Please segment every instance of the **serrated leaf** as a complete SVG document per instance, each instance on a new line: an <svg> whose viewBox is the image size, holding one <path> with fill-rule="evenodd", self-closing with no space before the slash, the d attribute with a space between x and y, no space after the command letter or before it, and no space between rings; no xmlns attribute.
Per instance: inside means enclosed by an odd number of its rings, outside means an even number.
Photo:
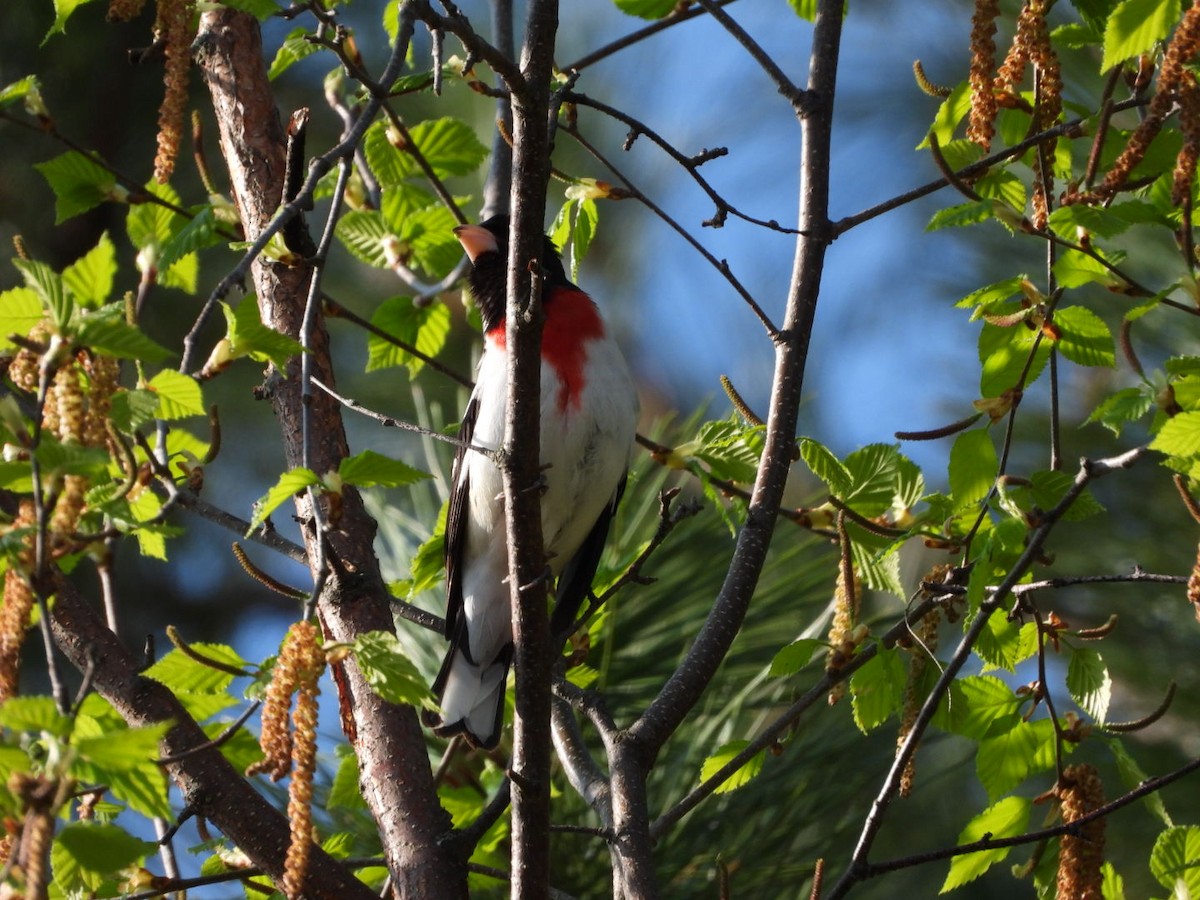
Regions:
<svg viewBox="0 0 1200 900"><path fill-rule="evenodd" d="M153 391L142 389L118 390L111 398L111 418L119 431L128 433L154 420L159 404L158 395Z"/></svg>
<svg viewBox="0 0 1200 900"><path fill-rule="evenodd" d="M989 835L993 838L1014 837L1024 833L1027 827L1032 803L1028 798L1010 797L1002 800L975 816L966 826L958 837L958 845L970 844ZM1000 848L958 856L952 860L947 877L939 891L943 894L976 880L995 864L1003 861L1009 854L1011 848Z"/></svg>
<svg viewBox="0 0 1200 900"><path fill-rule="evenodd" d="M126 227L129 240L140 250L152 245L162 246L183 224L175 212L155 202L148 201L132 205L126 217ZM148 193L168 202L178 205L181 199L170 185L160 185L152 181L145 188Z"/></svg>
<svg viewBox="0 0 1200 900"><path fill-rule="evenodd" d="M1024 372L1023 388L1028 389L1039 377L1049 357L1052 342L1044 340L1037 342L1037 332L1019 324L1012 327L999 327L985 323L981 330L978 343L981 366L980 391L983 398L998 397L1006 391L1015 388Z"/></svg>
<svg viewBox="0 0 1200 900"><path fill-rule="evenodd" d="M824 482L834 496L841 497L850 492L853 486L853 479L848 469L822 444L809 438L802 438L799 443L801 457L815 476Z"/></svg>
<svg viewBox="0 0 1200 900"><path fill-rule="evenodd" d="M1018 721L1012 728L990 736L980 741L975 761L977 776L992 800L1007 794L1030 775L1053 767L1055 734L1049 718L1032 722Z"/></svg>
<svg viewBox="0 0 1200 900"><path fill-rule="evenodd" d="M893 594L899 597L905 597L905 591L900 578L899 553L900 542L881 549L871 544L863 543L869 534L852 523L848 523L847 527L851 534L852 541L851 548L854 567L865 587L871 590Z"/></svg>
<svg viewBox="0 0 1200 900"><path fill-rule="evenodd" d="M932 232L951 227L962 227L979 223L992 219L995 213L993 201L987 200L979 200L957 205L937 211L931 218L926 227L926 232Z"/></svg>
<svg viewBox="0 0 1200 900"><path fill-rule="evenodd" d="M671 12L677 4L672 0L614 0L616 7L626 14L648 19L659 19Z"/></svg>
<svg viewBox="0 0 1200 900"><path fill-rule="evenodd" d="M840 498L862 515L871 518L881 515L892 507L896 492L900 453L896 445L878 443L865 446L849 454L844 461L844 467L849 473L854 485L849 493Z"/></svg>
<svg viewBox="0 0 1200 900"><path fill-rule="evenodd" d="M247 533L251 534L267 519L276 508L295 495L311 486L320 484L320 478L308 468L299 467L283 473L277 483L261 498L255 502L253 514Z"/></svg>
<svg viewBox="0 0 1200 900"><path fill-rule="evenodd" d="M1098 422L1119 436L1124 426L1139 419L1154 407L1154 397L1141 388L1134 387L1118 391L1108 397L1095 408L1086 421L1087 423Z"/></svg>
<svg viewBox="0 0 1200 900"><path fill-rule="evenodd" d="M857 727L865 734L886 722L900 707L907 679L907 669L897 650L881 648L872 659L855 671L850 680L853 718Z"/></svg>
<svg viewBox="0 0 1200 900"><path fill-rule="evenodd" d="M54 324L60 332L66 329L74 311L73 299L67 293L60 275L44 263L32 260L14 259L13 264L21 273L28 288L34 290L43 302Z"/></svg>
<svg viewBox="0 0 1200 900"><path fill-rule="evenodd" d="M745 740L735 740L722 745L716 752L706 758L701 768L700 779L703 782L715 775L719 770L729 763L748 746L749 742ZM764 754L761 750L715 789L714 794L729 793L748 782L761 771L764 759Z"/></svg>
<svg viewBox="0 0 1200 900"><path fill-rule="evenodd" d="M1066 472L1044 470L1033 473L1031 480L1032 497L1041 510L1054 509L1074 483L1073 477ZM1066 521L1080 521L1104 511L1104 507L1098 502L1090 491L1085 491L1077 497L1064 515Z"/></svg>
<svg viewBox="0 0 1200 900"><path fill-rule="evenodd" d="M1081 306L1069 306L1058 310L1053 318L1061 333L1056 345L1066 358L1080 365L1111 367L1115 366L1115 344L1109 327L1101 318L1089 309Z"/></svg>
<svg viewBox="0 0 1200 900"><path fill-rule="evenodd" d="M361 487L399 487L415 483L431 476L400 461L392 459L376 452L368 450L342 460L339 466L338 472L344 482Z"/></svg>
<svg viewBox="0 0 1200 900"><path fill-rule="evenodd" d="M280 12L281 8L274 0L221 0L221 5L249 13L261 22L265 21Z"/></svg>
<svg viewBox="0 0 1200 900"><path fill-rule="evenodd" d="M55 223L59 224L116 197L116 180L113 174L84 154L77 151L69 151L51 160L33 165L47 181L55 196Z"/></svg>
<svg viewBox="0 0 1200 900"><path fill-rule="evenodd" d="M775 654L770 667L769 673L770 677L782 677L796 674L808 664L816 650L823 645L822 641L815 639L799 639L787 645Z"/></svg>
<svg viewBox="0 0 1200 900"><path fill-rule="evenodd" d="M45 312L42 301L37 292L28 287L17 287L0 293L0 351L16 347L9 339L10 335L27 336L35 325L45 319Z"/></svg>
<svg viewBox="0 0 1200 900"><path fill-rule="evenodd" d="M1200 825L1169 827L1159 835L1152 850L1149 862L1151 873L1162 886L1172 891L1172 897L1200 897Z"/></svg>
<svg viewBox="0 0 1200 900"><path fill-rule="evenodd" d="M1166 421L1150 444L1150 448L1174 457L1189 457L1200 454L1200 412L1185 412L1176 415Z"/></svg>
<svg viewBox="0 0 1200 900"><path fill-rule="evenodd" d="M986 429L974 429L962 433L957 437L951 450L948 471L949 483L956 508L962 508L980 501L990 493L998 468L998 458L990 435Z"/></svg>
<svg viewBox="0 0 1200 900"><path fill-rule="evenodd" d="M992 734L999 734L1012 728L1019 721L1020 699L1009 686L997 677L989 675L966 676L954 682L953 695L944 726L947 730L978 741Z"/></svg>
<svg viewBox="0 0 1200 900"><path fill-rule="evenodd" d="M51 865L56 886L65 892L85 888L97 888L103 879L95 877L113 873L139 862L158 850L155 843L138 839L117 825L88 822L72 822L61 827L51 848Z"/></svg>
<svg viewBox="0 0 1200 900"><path fill-rule="evenodd" d="M1180 0L1123 0L1107 18L1104 36L1104 48L1101 73L1122 62L1150 51L1157 42L1166 38L1174 24L1179 20L1181 9Z"/></svg>
<svg viewBox="0 0 1200 900"><path fill-rule="evenodd" d="M1103 740L1112 753L1122 781L1130 791L1139 787L1149 779L1148 775L1129 753L1121 739L1116 737L1111 737ZM1142 798L1151 814L1159 820L1166 827L1172 827L1174 823L1166 809L1160 792L1151 792Z"/></svg>
<svg viewBox="0 0 1200 900"><path fill-rule="evenodd" d="M235 677L230 672L217 669L194 658L178 648L174 648L148 668L142 674L170 688L173 692L210 693L224 693ZM196 653L235 669L244 669L248 665L232 648L223 644L198 642L190 645Z"/></svg>
<svg viewBox="0 0 1200 900"><path fill-rule="evenodd" d="M62 275L64 285L74 296L77 302L86 307L97 307L102 305L108 300L113 288L113 282L117 267L115 247L107 232L104 232L95 246L82 257L65 268Z"/></svg>
<svg viewBox="0 0 1200 900"><path fill-rule="evenodd" d="M382 303L371 318L372 325L431 358L436 357L442 350L450 330L451 318L449 308L442 302L434 302L422 307L416 306L409 297L394 297ZM368 338L368 360L366 368L368 372L399 365L407 366L410 379L415 377L425 365L424 361L381 337L372 333Z"/></svg>
<svg viewBox="0 0 1200 900"><path fill-rule="evenodd" d="M1060 286L1064 288L1074 288L1094 283L1107 287L1119 286L1124 283L1108 270L1102 263L1091 256L1074 250L1067 250L1060 254L1053 267L1054 272Z"/></svg>
<svg viewBox="0 0 1200 900"><path fill-rule="evenodd" d="M297 27L288 33L282 42L269 68L268 77L272 81L297 62L317 52L322 48L316 43L305 38L310 31L303 27Z"/></svg>
<svg viewBox="0 0 1200 900"><path fill-rule="evenodd" d="M156 393L159 399L157 417L168 421L197 416L207 416L200 385L195 378L175 370L166 369L161 371L152 378L147 386Z"/></svg>
<svg viewBox="0 0 1200 900"><path fill-rule="evenodd" d="M399 238L391 232L381 213L375 210L354 210L345 214L338 222L336 228L336 235L351 254L364 263L379 268L388 268L392 264L388 254L398 252Z"/></svg>
<svg viewBox="0 0 1200 900"><path fill-rule="evenodd" d="M41 696L19 696L8 699L0 707L0 726L11 730L35 733L45 732L61 737L69 732L71 725L70 720L60 714L52 698Z"/></svg>
<svg viewBox="0 0 1200 900"><path fill-rule="evenodd" d="M220 226L212 206L205 206L200 208L190 220L186 220L178 230L162 244L157 260L158 266L169 270L168 285L175 280L184 281L183 269L192 267L195 262L194 253L224 242L225 238L220 235L218 230ZM178 263L180 268L176 269Z"/></svg>
<svg viewBox="0 0 1200 900"><path fill-rule="evenodd" d="M363 810L367 808L361 793L357 757L352 749L345 745L339 745L338 751L341 758L331 784L326 806L330 809L341 808L355 810Z"/></svg>
<svg viewBox="0 0 1200 900"><path fill-rule="evenodd" d="M395 635L385 631L376 631L361 635L353 643L355 655L364 678L376 693L387 702L436 708L426 680L408 657Z"/></svg>
<svg viewBox="0 0 1200 900"><path fill-rule="evenodd" d="M955 87L951 94L940 105L930 130L936 137L940 146L945 146L951 142L959 124L966 116L971 106L971 95L969 82L964 81ZM931 146L927 135L916 149L923 149Z"/></svg>
<svg viewBox="0 0 1200 900"><path fill-rule="evenodd" d="M5 85L0 91L0 109L9 106L35 95L40 96L41 83L36 75L30 75Z"/></svg>
<svg viewBox="0 0 1200 900"><path fill-rule="evenodd" d="M988 310L1010 299L1021 292L1021 286L1025 278L1023 274L988 285L974 291L956 303L956 307L961 308Z"/></svg>
<svg viewBox="0 0 1200 900"><path fill-rule="evenodd" d="M1129 228L1133 223L1127 219L1115 214L1112 209L1081 204L1056 207L1050 214L1048 223L1055 233L1073 242L1078 236L1078 229L1083 228L1093 235L1103 238L1115 237Z"/></svg>
<svg viewBox="0 0 1200 900"><path fill-rule="evenodd" d="M269 361L282 371L290 358L303 352L303 345L294 339L263 324L258 306L253 297L244 297L235 308L223 303L222 310L226 319L230 354L235 358L246 356L261 362Z"/></svg>
<svg viewBox="0 0 1200 900"><path fill-rule="evenodd" d="M75 338L78 343L107 356L151 362L161 361L173 355L171 351L155 341L137 327L128 323L125 319L123 304L113 304L79 319Z"/></svg>
<svg viewBox="0 0 1200 900"><path fill-rule="evenodd" d="M151 726L111 730L89 737L74 736L73 744L81 757L103 771L127 771L149 765L154 765L153 761L158 755L159 742L172 726L172 722L162 722Z"/></svg>
<svg viewBox="0 0 1200 900"><path fill-rule="evenodd" d="M710 421L703 423L695 440L679 450L691 458L702 461L714 477L734 482L749 483L755 479L761 454L764 430L762 426L747 425L732 419Z"/></svg>
<svg viewBox="0 0 1200 900"><path fill-rule="evenodd" d="M439 177L443 178L470 174L481 164L488 154L488 149L477 138L474 131L462 121L448 117L422 121L409 130L413 141Z"/></svg>
<svg viewBox="0 0 1200 900"><path fill-rule="evenodd" d="M1035 623L1030 622L1023 625L1009 621L1004 615L992 615L980 635L975 648L976 652L989 666L1014 671L1018 664L1033 656L1037 649Z"/></svg>
<svg viewBox="0 0 1200 900"><path fill-rule="evenodd" d="M1095 721L1101 725L1105 724L1112 693L1112 680L1106 665L1098 652L1089 648L1076 648L1072 654L1068 667L1066 683L1073 700Z"/></svg>

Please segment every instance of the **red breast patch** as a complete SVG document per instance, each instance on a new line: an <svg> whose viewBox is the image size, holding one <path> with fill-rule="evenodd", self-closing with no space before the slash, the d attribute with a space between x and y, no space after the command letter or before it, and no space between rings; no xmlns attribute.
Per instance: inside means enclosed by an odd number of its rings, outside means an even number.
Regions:
<svg viewBox="0 0 1200 900"><path fill-rule="evenodd" d="M591 341L603 337L605 333L603 322L594 303L586 293L574 288L555 287L545 298L544 310L546 316L543 327L541 355L544 361L554 368L560 382L557 400L560 412L579 407L585 382L583 370L587 359L587 344ZM504 350L506 343L505 326L503 322L487 333L487 338L497 349Z"/></svg>

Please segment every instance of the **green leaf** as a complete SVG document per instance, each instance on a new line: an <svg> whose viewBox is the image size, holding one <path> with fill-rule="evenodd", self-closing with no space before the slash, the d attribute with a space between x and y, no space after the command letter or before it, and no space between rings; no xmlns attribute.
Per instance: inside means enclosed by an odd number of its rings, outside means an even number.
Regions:
<svg viewBox="0 0 1200 900"><path fill-rule="evenodd" d="M796 674L808 664L816 650L824 645L822 641L815 639L799 639L787 645L775 654L770 667L769 673L770 677L781 677Z"/></svg>
<svg viewBox="0 0 1200 900"><path fill-rule="evenodd" d="M405 653L396 635L385 631L376 631L360 635L353 643L355 655L364 677L373 690L387 702L436 708L426 680Z"/></svg>
<svg viewBox="0 0 1200 900"><path fill-rule="evenodd" d="M1055 734L1050 719L1042 719L1034 722L1018 721L1012 728L980 740L975 760L977 776L993 801L1011 791L1031 774L1051 768L1054 763L1054 748Z"/></svg>
<svg viewBox="0 0 1200 900"><path fill-rule="evenodd" d="M1181 15L1181 0L1123 0L1108 17L1104 35L1104 49L1101 70L1103 72L1126 60L1150 51L1157 42L1166 38Z"/></svg>
<svg viewBox="0 0 1200 900"><path fill-rule="evenodd" d="M1075 250L1066 250L1060 254L1053 268L1060 286L1064 288L1074 288L1094 283L1107 287L1121 287L1124 282L1111 272L1099 261L1093 257Z"/></svg>
<svg viewBox="0 0 1200 900"><path fill-rule="evenodd" d="M1103 900L1126 900L1123 878L1116 871L1110 862L1105 861L1101 867L1102 880L1101 889Z"/></svg>
<svg viewBox="0 0 1200 900"><path fill-rule="evenodd" d="M272 81L297 62L317 52L321 49L319 45L312 41L306 40L309 30L303 27L297 27L288 33L284 39L271 64L268 75Z"/></svg>
<svg viewBox="0 0 1200 900"><path fill-rule="evenodd" d="M117 268L115 247L107 232L103 232L95 247L79 259L64 269L62 276L64 285L74 296L76 301L86 307L97 307L102 305L108 300L113 288L113 281Z"/></svg>
<svg viewBox="0 0 1200 900"><path fill-rule="evenodd" d="M61 737L66 735L70 730L71 722L59 713L53 698L42 696L19 696L10 698L0 706L0 726L15 731L36 733L45 732Z"/></svg>
<svg viewBox="0 0 1200 900"><path fill-rule="evenodd" d="M299 467L283 473L276 484L261 498L255 502L253 514L247 533L251 534L266 520L275 509L290 498L309 487L320 484L320 478L308 468Z"/></svg>
<svg viewBox="0 0 1200 900"><path fill-rule="evenodd" d="M992 615L981 633L975 648L977 654L991 666L1015 672L1016 666L1033 655L1037 648L1035 623L1030 622L1022 625L1009 621L1005 615Z"/></svg>
<svg viewBox="0 0 1200 900"><path fill-rule="evenodd" d="M168 421L197 416L208 416L200 386L195 378L175 370L167 369L161 371L150 380L147 386L158 395L159 403L157 417Z"/></svg>
<svg viewBox="0 0 1200 900"><path fill-rule="evenodd" d="M1137 788L1148 780L1149 776L1129 753L1121 739L1116 737L1111 737L1103 740L1112 753L1122 781L1130 791ZM1152 815L1162 822L1165 827L1170 827L1174 824L1165 806L1161 792L1153 792L1143 797L1143 801Z"/></svg>
<svg viewBox="0 0 1200 900"><path fill-rule="evenodd" d="M999 678L989 675L977 675L957 679L952 689L952 698L943 727L947 730L978 741L994 733L1002 733L1010 729L1017 723L1021 702L1012 689Z"/></svg>
<svg viewBox="0 0 1200 900"><path fill-rule="evenodd" d="M409 297L394 297L382 303L371 318L372 325L431 358L441 352L450 330L451 318L448 305L436 301L424 306L416 306ZM368 372L399 365L407 366L410 379L415 377L425 365L424 361L376 334L371 334L368 339L368 360L366 368Z"/></svg>
<svg viewBox="0 0 1200 900"><path fill-rule="evenodd" d="M74 311L73 299L67 293L60 275L44 263L28 260L14 259L13 264L20 271L27 286L36 292L43 302L55 326L60 332L66 330Z"/></svg>
<svg viewBox="0 0 1200 900"><path fill-rule="evenodd" d="M73 822L62 826L55 838L51 851L51 862L55 886L64 891L98 888L105 876L140 862L147 856L157 851L157 844L135 838L118 825L87 822Z"/></svg>
<svg viewBox="0 0 1200 900"><path fill-rule="evenodd" d="M998 470L998 458L990 435L986 429L975 429L963 432L957 437L951 450L948 471L949 483L956 508L960 509L980 501L990 492Z"/></svg>
<svg viewBox="0 0 1200 900"><path fill-rule="evenodd" d="M814 475L826 485L834 496L843 497L853 489L853 477L848 469L825 446L810 438L802 438L799 443L801 457Z"/></svg>
<svg viewBox="0 0 1200 900"><path fill-rule="evenodd" d="M1200 412L1183 412L1167 420L1150 444L1150 448L1174 457L1189 457L1200 454Z"/></svg>
<svg viewBox="0 0 1200 900"><path fill-rule="evenodd" d="M126 219L126 227L129 239L140 250L151 248L157 251L181 230L186 223L186 218L156 202L147 201L131 206ZM179 195L169 184L165 185L152 181L145 186L146 192L176 206L180 205ZM157 266L157 257L153 259Z"/></svg>
<svg viewBox="0 0 1200 900"><path fill-rule="evenodd" d="M261 22L264 22L280 11L281 7L273 0L221 0L221 5L251 14Z"/></svg>
<svg viewBox="0 0 1200 900"><path fill-rule="evenodd" d="M896 650L880 648L879 652L851 676L850 686L853 717L856 725L864 734L883 724L901 705L907 678L905 662Z"/></svg>
<svg viewBox="0 0 1200 900"><path fill-rule="evenodd" d="M130 432L154 420L159 404L159 398L155 392L144 389L118 390L113 396L111 402L111 417L120 432Z"/></svg>
<svg viewBox="0 0 1200 900"><path fill-rule="evenodd" d="M14 104L21 100L32 114L37 114L33 111L41 106L41 84L39 78L35 75L29 75L0 88L0 109ZM33 103L33 109L29 108Z"/></svg>
<svg viewBox="0 0 1200 900"><path fill-rule="evenodd" d="M613 0L618 9L627 14L647 19L659 19L671 12L677 4L674 0Z"/></svg>
<svg viewBox="0 0 1200 900"><path fill-rule="evenodd" d="M1118 215L1108 208L1077 204L1057 207L1049 215L1049 225L1055 233L1073 242L1078 236L1078 229L1082 228L1094 235L1104 238L1115 237L1129 228L1132 223Z"/></svg>
<svg viewBox="0 0 1200 900"><path fill-rule="evenodd" d="M137 327L128 323L125 318L124 304L115 303L90 313L79 320L76 336L77 342L107 356L151 362L161 361L171 356L172 352L152 339Z"/></svg>
<svg viewBox="0 0 1200 900"><path fill-rule="evenodd" d="M895 498L901 456L896 445L879 443L865 446L853 452L846 457L844 464L854 483L853 489L841 499L862 515L872 519L891 509Z"/></svg>
<svg viewBox="0 0 1200 900"><path fill-rule="evenodd" d="M955 87L951 94L940 105L930 130L936 137L940 146L946 146L953 140L955 132L959 124L966 116L971 107L970 84L964 81ZM923 149L931 145L927 135L916 149Z"/></svg>
<svg viewBox="0 0 1200 900"><path fill-rule="evenodd" d="M998 397L1005 391L1016 387L1022 373L1026 373L1022 385L1026 390L1036 381L1047 362L1052 344L1047 340L1037 341L1038 331L1029 329L1024 324L1017 324L1011 327L1000 327L985 323L981 330L979 338L979 358L982 364L980 386L981 396L987 398Z"/></svg>
<svg viewBox="0 0 1200 900"><path fill-rule="evenodd" d="M1098 405L1089 416L1085 423L1098 422L1119 436L1124 426L1141 418L1154 407L1154 398L1151 393L1137 387L1120 390L1109 396Z"/></svg>
<svg viewBox="0 0 1200 900"><path fill-rule="evenodd" d="M409 130L413 141L440 178L469 174L479 167L488 154L488 149L480 142L471 128L461 121L448 117L422 121Z"/></svg>
<svg viewBox="0 0 1200 900"><path fill-rule="evenodd" d="M1023 833L1027 828L1032 801L1019 797L1008 797L985 810L970 821L958 837L958 845L973 843L989 835L993 838L1015 837ZM947 877L940 890L943 894L973 881L988 871L992 865L1003 861L1010 852L1010 848L999 848L958 856L952 860Z"/></svg>
<svg viewBox="0 0 1200 900"><path fill-rule="evenodd" d="M77 8L88 3L93 0L54 0L55 19L42 41L42 46L53 34L64 33L66 22Z"/></svg>
<svg viewBox="0 0 1200 900"><path fill-rule="evenodd" d="M415 483L431 476L400 461L389 458L371 450L367 450L353 456L344 458L339 465L338 472L344 482L361 487L399 487Z"/></svg>
<svg viewBox="0 0 1200 900"><path fill-rule="evenodd" d="M46 180L55 196L55 223L59 224L91 209L108 200L123 199L117 188L115 176L109 171L84 154L76 151L69 151L49 161L33 165Z"/></svg>
<svg viewBox="0 0 1200 900"><path fill-rule="evenodd" d="M1174 897L1200 897L1200 825L1169 827L1159 835L1152 850L1149 862L1151 873L1163 887L1171 891Z"/></svg>
<svg viewBox="0 0 1200 900"><path fill-rule="evenodd" d="M569 271L571 279L576 279L581 264L594 237L598 224L598 210L595 200L590 197L568 199L561 209L552 228L551 238L558 247L565 248L569 245Z"/></svg>
<svg viewBox="0 0 1200 900"><path fill-rule="evenodd" d="M224 693L235 677L229 672L214 668L190 656L176 647L145 670L142 674L165 685L174 692L211 693ZM222 644L198 642L190 645L193 650L207 658L236 669L244 669L248 665L231 647Z"/></svg>
<svg viewBox="0 0 1200 900"><path fill-rule="evenodd" d="M1106 665L1098 652L1089 648L1078 648L1073 651L1068 667L1066 684L1074 702L1096 722L1101 725L1105 723L1112 692L1112 680Z"/></svg>
<svg viewBox="0 0 1200 900"><path fill-rule="evenodd" d="M28 336L33 327L45 318L45 312L42 301L36 291L27 287L17 287L0 293L0 352L16 346L8 338L13 335Z"/></svg>
<svg viewBox="0 0 1200 900"><path fill-rule="evenodd" d="M700 778L701 782L707 781L732 760L748 746L749 742L745 740L734 740L723 745L705 760L701 768ZM764 759L764 751L759 751L715 789L714 794L729 793L747 783L761 771Z"/></svg>
<svg viewBox="0 0 1200 900"><path fill-rule="evenodd" d="M90 737L74 736L74 744L81 757L104 771L127 771L153 764L153 760L159 756L159 744L162 738L173 725L170 721L145 727L108 730Z"/></svg>
<svg viewBox="0 0 1200 900"><path fill-rule="evenodd" d="M932 232L951 227L962 227L975 224L989 220L994 217L994 206L992 201L986 200L980 200L957 205L937 211L926 226L926 231Z"/></svg>
<svg viewBox="0 0 1200 900"><path fill-rule="evenodd" d="M1110 329L1102 319L1088 308L1080 306L1068 306L1055 312L1053 322L1061 330L1061 336L1055 343L1066 358L1080 365L1111 367L1115 366L1115 345Z"/></svg>
<svg viewBox="0 0 1200 900"><path fill-rule="evenodd" d="M388 268L400 258L400 239L390 231L381 212L374 210L351 210L337 222L336 235L350 253L362 262L378 268Z"/></svg>
<svg viewBox="0 0 1200 900"><path fill-rule="evenodd" d="M762 449L764 427L745 424L739 420L731 419L704 422L695 440L679 448L679 452L706 464L714 477L736 482L747 483L754 481Z"/></svg>
<svg viewBox="0 0 1200 900"><path fill-rule="evenodd" d="M226 242L226 238L221 235L218 230L220 226L212 206L203 206L162 244L157 257L157 264L160 269L167 268L171 274L167 281L183 280L183 270L195 265L194 252Z"/></svg>
<svg viewBox="0 0 1200 900"><path fill-rule="evenodd" d="M1066 472L1044 470L1033 473L1031 477L1031 490L1034 501L1041 510L1053 510L1073 485L1075 479ZM1104 508L1089 490L1078 496L1064 515L1066 521L1080 521L1103 512Z"/></svg>
<svg viewBox="0 0 1200 900"><path fill-rule="evenodd" d="M224 303L220 304L226 319L229 350L233 358L247 356L259 362L269 361L282 371L290 358L303 352L303 345L296 340L263 324L258 306L253 297L243 297L235 308Z"/></svg>
<svg viewBox="0 0 1200 900"><path fill-rule="evenodd" d="M974 291L956 303L956 307L961 308L973 309L977 308L982 311L988 311L1010 299L1022 292L1022 284L1027 276L1020 275L988 285Z"/></svg>
<svg viewBox="0 0 1200 900"><path fill-rule="evenodd" d="M341 758L331 784L326 806L329 809L341 808L355 810L363 810L367 808L361 793L357 756L347 744L338 745L337 751Z"/></svg>

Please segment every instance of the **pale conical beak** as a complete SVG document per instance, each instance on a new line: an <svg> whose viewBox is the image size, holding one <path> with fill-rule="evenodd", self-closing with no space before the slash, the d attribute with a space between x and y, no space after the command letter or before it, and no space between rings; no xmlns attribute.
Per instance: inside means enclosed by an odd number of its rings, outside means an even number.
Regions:
<svg viewBox="0 0 1200 900"><path fill-rule="evenodd" d="M457 225L453 230L455 235L462 245L472 263L476 260L479 255L498 250L497 240L494 234L481 226L473 224Z"/></svg>

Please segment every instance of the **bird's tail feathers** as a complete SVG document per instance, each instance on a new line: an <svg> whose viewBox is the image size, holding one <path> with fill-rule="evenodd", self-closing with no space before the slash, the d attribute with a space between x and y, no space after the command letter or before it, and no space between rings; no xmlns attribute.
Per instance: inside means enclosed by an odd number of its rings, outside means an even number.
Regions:
<svg viewBox="0 0 1200 900"><path fill-rule="evenodd" d="M511 646L489 665L478 665L472 662L461 647L453 645L433 686L441 709L440 716L429 716L427 722L438 736L446 737L462 733L473 746L491 750L498 743L502 726L506 681L511 658Z"/></svg>

